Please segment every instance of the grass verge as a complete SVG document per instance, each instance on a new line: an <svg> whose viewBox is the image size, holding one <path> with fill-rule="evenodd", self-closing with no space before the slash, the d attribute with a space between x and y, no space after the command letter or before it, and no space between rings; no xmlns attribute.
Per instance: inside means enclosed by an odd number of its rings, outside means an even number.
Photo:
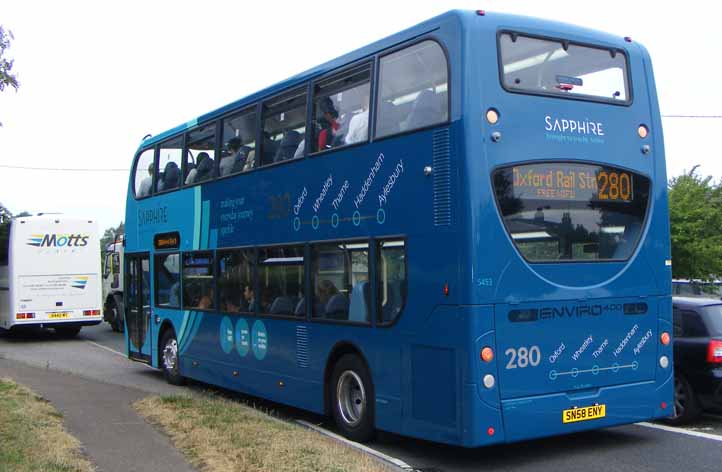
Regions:
<svg viewBox="0 0 722 472"><path fill-rule="evenodd" d="M17 384L11 380L0 378L0 472L89 472L95 469L81 453L79 441L64 430L62 423L62 416L47 402L25 387Z"/></svg>
<svg viewBox="0 0 722 472"><path fill-rule="evenodd" d="M254 409L226 399L212 396L195 397L179 396L154 396L136 402L134 406L140 414L163 429L194 466L208 472L242 471L246 472L267 471L281 472L290 471L348 472L365 471L377 472L388 471L383 465L356 450L313 432L292 424L280 421Z"/></svg>

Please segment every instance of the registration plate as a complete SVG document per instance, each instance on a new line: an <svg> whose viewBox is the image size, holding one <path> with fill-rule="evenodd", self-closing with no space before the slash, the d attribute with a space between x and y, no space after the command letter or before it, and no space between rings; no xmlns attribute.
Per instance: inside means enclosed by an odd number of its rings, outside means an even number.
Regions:
<svg viewBox="0 0 722 472"><path fill-rule="evenodd" d="M56 312L52 313L49 313L48 315L48 319L57 319L68 318L69 314L68 312Z"/></svg>
<svg viewBox="0 0 722 472"><path fill-rule="evenodd" d="M606 405L595 405L591 406L563 410L562 415L562 419L563 423L570 423L590 420L602 418L606 416Z"/></svg>

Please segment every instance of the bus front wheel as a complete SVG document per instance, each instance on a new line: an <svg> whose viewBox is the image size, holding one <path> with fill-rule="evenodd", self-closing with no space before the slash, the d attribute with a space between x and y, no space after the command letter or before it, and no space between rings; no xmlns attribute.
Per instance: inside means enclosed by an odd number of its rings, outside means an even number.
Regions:
<svg viewBox="0 0 722 472"><path fill-rule="evenodd" d="M163 335L161 343L161 367L165 378L167 382L173 385L181 385L184 383L184 379L180 373L179 364L178 343L174 332L172 329L168 329Z"/></svg>
<svg viewBox="0 0 722 472"><path fill-rule="evenodd" d="M350 439L359 442L364 442L370 440L374 433L374 409L375 401L373 385L367 368L358 356L352 355L343 355L334 367L332 379L332 411L335 422L344 435Z"/></svg>

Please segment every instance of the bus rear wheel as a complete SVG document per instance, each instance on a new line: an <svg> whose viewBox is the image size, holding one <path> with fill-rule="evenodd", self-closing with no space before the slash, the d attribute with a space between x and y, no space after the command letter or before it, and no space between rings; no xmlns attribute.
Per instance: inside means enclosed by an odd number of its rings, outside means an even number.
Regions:
<svg viewBox="0 0 722 472"><path fill-rule="evenodd" d="M374 433L374 413L375 397L370 375L365 365L357 355L343 355L334 367L331 386L332 411L335 422L344 436L354 441L365 442L371 439Z"/></svg>
<svg viewBox="0 0 722 472"><path fill-rule="evenodd" d="M185 379L181 376L179 366L179 360L178 343L174 332L172 329L168 329L162 336L161 345L161 356L160 363L165 378L167 382L173 385L182 385Z"/></svg>

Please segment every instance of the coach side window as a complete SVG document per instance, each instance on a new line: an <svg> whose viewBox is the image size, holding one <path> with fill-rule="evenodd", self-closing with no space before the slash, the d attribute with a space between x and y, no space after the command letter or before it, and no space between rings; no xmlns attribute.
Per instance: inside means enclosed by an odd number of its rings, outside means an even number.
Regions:
<svg viewBox="0 0 722 472"><path fill-rule="evenodd" d="M263 140L261 144L262 157L261 165L267 165L303 156L305 147L306 113L306 95L305 88L296 90L284 95L265 102L263 108Z"/></svg>
<svg viewBox="0 0 722 472"><path fill-rule="evenodd" d="M151 193L153 181L153 176L155 172L154 157L155 152L154 149L147 149L137 158L134 174L134 186L136 198L141 198L149 196Z"/></svg>
<svg viewBox="0 0 722 472"><path fill-rule="evenodd" d="M191 185L210 180L216 176L215 150L216 148L216 124L212 123L201 127L188 133L187 138L188 143L186 152L185 185Z"/></svg>
<svg viewBox="0 0 722 472"><path fill-rule="evenodd" d="M390 324L397 318L405 306L407 285L406 280L406 249L404 240L387 240L379 243L377 253L377 268L378 274L377 278L378 286L377 290L378 298L378 313L377 320L379 324Z"/></svg>
<svg viewBox="0 0 722 472"><path fill-rule="evenodd" d="M165 142L161 144L158 157L158 176L156 180L156 192L160 192L167 191L179 188L182 182L181 173L182 152L183 138L181 136Z"/></svg>
<svg viewBox="0 0 722 472"><path fill-rule="evenodd" d="M252 169L256 166L256 132L257 126L255 109L251 109L223 120L223 146L221 152L221 158L219 166L219 174L221 177Z"/></svg>
<svg viewBox="0 0 722 472"><path fill-rule="evenodd" d="M376 137L382 137L426 127L448 121L448 74L446 57L440 45L434 41L427 40L380 58L380 77L377 110Z"/></svg>
<svg viewBox="0 0 722 472"><path fill-rule="evenodd" d="M164 308L180 308L180 254L169 254L157 255L155 258L155 284L156 306Z"/></svg>
<svg viewBox="0 0 722 472"><path fill-rule="evenodd" d="M209 310L214 309L215 305L214 280L213 271L213 254L210 252L195 252L183 254L183 275L182 279L183 297L183 307L186 309L194 309Z"/></svg>
<svg viewBox="0 0 722 472"><path fill-rule="evenodd" d="M368 137L369 103L371 65L365 64L319 82L314 88L313 135L311 150L317 152L349 144L366 141Z"/></svg>
<svg viewBox="0 0 722 472"><path fill-rule="evenodd" d="M11 222L6 223L0 223L0 289L8 289L9 287L8 273L9 257L9 246L10 230Z"/></svg>

